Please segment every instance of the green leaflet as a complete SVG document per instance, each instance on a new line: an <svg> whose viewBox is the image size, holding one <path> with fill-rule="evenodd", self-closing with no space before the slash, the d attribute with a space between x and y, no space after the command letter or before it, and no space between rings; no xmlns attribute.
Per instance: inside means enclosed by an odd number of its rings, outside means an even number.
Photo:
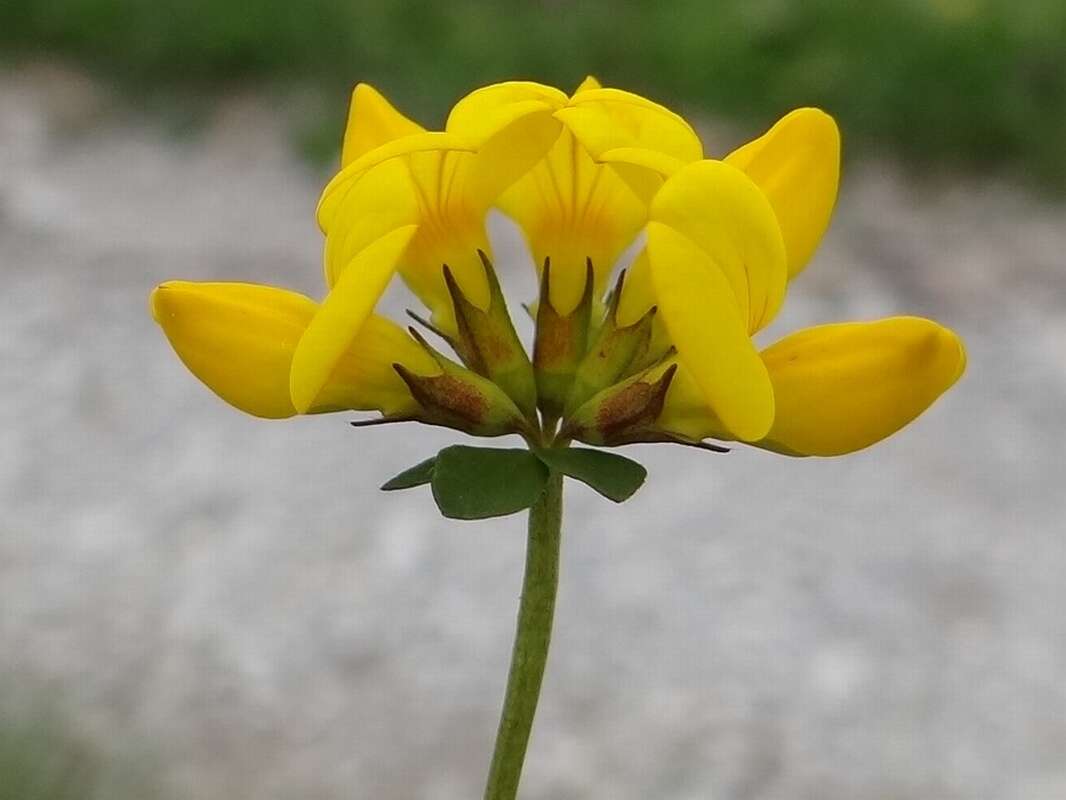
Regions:
<svg viewBox="0 0 1066 800"><path fill-rule="evenodd" d="M481 448L457 445L445 448L436 455L398 474L381 487L385 491L400 490L431 484L434 498L443 516L455 519L481 519L512 514L532 506L543 490L551 469L580 481L609 499L619 504L632 496L643 483L647 474L645 468L636 462L614 453L585 448L537 449L533 451L522 449Z"/></svg>
<svg viewBox="0 0 1066 800"><path fill-rule="evenodd" d="M384 491L391 491L412 488L430 483L432 479L437 457L436 455L400 473L388 481L380 488Z"/></svg>
<svg viewBox="0 0 1066 800"><path fill-rule="evenodd" d="M644 482L648 471L639 463L615 453L585 448L562 448L558 449L537 449L536 454L545 464L561 473L584 483L605 497L617 503L622 502L631 497Z"/></svg>
<svg viewBox="0 0 1066 800"><path fill-rule="evenodd" d="M441 450L436 459L431 482L434 499L444 517L456 519L480 519L511 514L531 507L543 490L548 477L548 469L530 450L482 448L456 445Z"/></svg>

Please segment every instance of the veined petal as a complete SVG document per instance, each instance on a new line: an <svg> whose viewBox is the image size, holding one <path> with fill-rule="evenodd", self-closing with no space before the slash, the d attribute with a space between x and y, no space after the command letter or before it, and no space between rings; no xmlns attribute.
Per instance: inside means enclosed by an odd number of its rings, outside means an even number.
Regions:
<svg viewBox="0 0 1066 800"><path fill-rule="evenodd" d="M840 165L840 136L835 121L823 111L813 108L801 108L791 112L778 121L767 133L730 154L725 161L742 170L762 189L774 210L783 234L788 260L789 277L798 274L808 262L828 226L837 195Z"/></svg>
<svg viewBox="0 0 1066 800"><path fill-rule="evenodd" d="M410 225L398 229L386 235L359 253L344 271L304 332L293 355L290 385L292 403L298 412L304 413L314 405L341 358L353 343L394 273L399 262L417 230L417 226Z"/></svg>
<svg viewBox="0 0 1066 800"><path fill-rule="evenodd" d="M801 330L775 343L761 354L774 388L777 411L772 429L758 446L792 455L834 456L860 450L882 440L911 422L959 379L967 362L963 345L957 334L929 320L912 317L897 317L871 322L829 324Z"/></svg>
<svg viewBox="0 0 1066 800"><path fill-rule="evenodd" d="M401 262L401 272L406 283L425 304L433 309L435 322L450 332L454 325L452 304L443 279L443 265L448 265L466 298L478 308L485 311L490 301L490 288L484 267L477 253L478 248L492 256L484 226L487 208L473 202L473 193L467 188L475 170L476 154L453 152L427 152L412 155L407 161L410 184L401 191L409 191L417 206L418 232Z"/></svg>
<svg viewBox="0 0 1066 800"><path fill-rule="evenodd" d="M247 413L264 418L287 418L296 414L289 392L289 372L296 345L319 307L309 297L275 287L238 283L205 283L174 281L158 286L151 295L151 311L186 367L224 401ZM425 369L428 355L393 322L372 315L351 348L344 355L322 391L323 402L309 409L311 413L342 409L379 410L389 415L414 410L414 399L391 366L397 360L412 369Z"/></svg>
<svg viewBox="0 0 1066 800"><path fill-rule="evenodd" d="M326 233L323 259L327 287L332 288L355 256L370 244L397 228L421 222L420 207L413 189L408 165L404 159L393 158L371 168L349 186L336 205L336 224L331 225Z"/></svg>
<svg viewBox="0 0 1066 800"><path fill-rule="evenodd" d="M556 312L566 317L576 308L584 292L587 260L592 260L598 292L602 291L614 262L644 222L645 209L613 172L598 166L568 131L553 131L543 126L540 140L533 148L526 144L527 152L533 155L550 136L554 144L539 151L543 159L531 169L524 155L518 159L523 169L505 172L520 175L519 179L496 203L524 229L538 270L549 257L554 268L550 299ZM550 105L553 112L571 101L557 89L527 82L513 82L491 86L474 92L458 104L449 119L449 129L470 136L502 110L536 101ZM515 141L537 142L537 138L523 132L523 136L498 137L500 154L514 160ZM500 157L483 152L478 157L489 166L488 175L500 174ZM575 96L602 91L598 82L590 76L578 87ZM537 118L530 115L527 127Z"/></svg>
<svg viewBox="0 0 1066 800"><path fill-rule="evenodd" d="M579 304L585 289L587 258L593 262L596 296L600 296L614 264L623 250L635 237L646 218L646 208L611 170L595 163L568 131L563 131L547 155L500 198L497 205L523 228L538 270L549 257L552 265L550 301L557 314L568 316Z"/></svg>
<svg viewBox="0 0 1066 800"><path fill-rule="evenodd" d="M399 267L404 280L421 300L432 309L439 323L450 330L452 309L442 275L443 264L448 264L464 292L474 302L487 305L489 288L477 250L490 251L483 223L484 213L469 204L464 188L471 169L472 153L449 150L430 150L388 160L370 169L349 187L336 211L335 221L326 234L324 261L327 285L333 288L356 255L370 244L399 227L415 225L418 229Z"/></svg>
<svg viewBox="0 0 1066 800"><path fill-rule="evenodd" d="M384 144L410 135L424 132L424 128L400 113L372 86L360 82L353 91L342 147L341 164L343 168L368 152Z"/></svg>
<svg viewBox="0 0 1066 800"><path fill-rule="evenodd" d="M648 237L647 247L656 299L663 322L678 353L680 362L689 370L709 406L738 440L753 441L764 438L774 420L774 397L768 374L748 335L746 320L739 307L728 278L709 254L676 230L658 222L650 222L647 227Z"/></svg>
<svg viewBox="0 0 1066 800"><path fill-rule="evenodd" d="M327 282L334 286L353 255L381 236L403 225L418 225L417 232L399 267L406 282L433 311L436 322L447 331L454 326L453 311L443 278L443 266L447 264L465 296L479 309L487 308L491 293L478 250L490 253L483 222L488 209L502 191L544 156L561 131L561 125L554 117L549 86L534 93L514 86L482 90L463 100L453 112L447 133L417 133L387 143L353 161L325 188L319 209L319 221L327 235L325 254Z"/></svg>
<svg viewBox="0 0 1066 800"><path fill-rule="evenodd" d="M670 227L698 245L727 278L748 332L753 333L766 326L778 311L784 296L787 273L784 245L773 209L759 188L741 171L723 162L704 160L686 166L667 181L656 195L649 211L650 219Z"/></svg>
<svg viewBox="0 0 1066 800"><path fill-rule="evenodd" d="M324 233L328 233L333 224L339 206L344 200L347 193L370 169L391 159L416 153L431 151L457 151L474 152L477 146L472 140L453 133L437 132L415 134L388 142L364 154L346 166L330 180L322 192L316 213L316 217L320 228Z"/></svg>

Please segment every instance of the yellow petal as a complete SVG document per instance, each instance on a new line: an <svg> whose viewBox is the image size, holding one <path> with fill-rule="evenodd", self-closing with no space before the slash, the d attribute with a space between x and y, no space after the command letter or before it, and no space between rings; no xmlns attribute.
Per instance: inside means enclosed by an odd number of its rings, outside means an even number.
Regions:
<svg viewBox="0 0 1066 800"><path fill-rule="evenodd" d="M643 148L623 147L607 151L601 154L597 161L608 166L627 184L630 189L646 206L650 204L666 179L686 165L680 160L666 154Z"/></svg>
<svg viewBox="0 0 1066 800"><path fill-rule="evenodd" d="M390 280L404 252L417 230L417 226L410 225L394 230L360 252L342 274L302 336L293 355L290 382L290 391L294 407L302 414L311 408L342 357L351 346Z"/></svg>
<svg viewBox="0 0 1066 800"><path fill-rule="evenodd" d="M355 256L367 246L393 230L420 222L420 206L413 190L409 167L403 159L393 158L366 171L359 180L351 185L336 206L335 223L330 226L326 234L323 258L327 288L332 288Z"/></svg>
<svg viewBox="0 0 1066 800"><path fill-rule="evenodd" d="M416 412L418 407L407 386L393 367L397 362L418 375L436 375L440 371L435 361L406 331L394 322L373 313L363 325L352 344L338 363L310 409L310 413L341 410L377 410L386 415L401 415Z"/></svg>
<svg viewBox="0 0 1066 800"><path fill-rule="evenodd" d="M556 88L533 82L511 81L492 85L475 90L457 103L449 115L445 130L477 142L478 156L470 162L469 173L462 188L466 201L479 210L485 210L497 200L501 193L531 169L551 149L562 129L561 123L553 117L554 112L567 102L567 96Z"/></svg>
<svg viewBox="0 0 1066 800"><path fill-rule="evenodd" d="M432 151L459 151L472 152L476 150L476 145L472 140L453 133L431 132L410 135L384 144L364 154L343 168L325 187L319 201L316 216L320 229L327 234L332 226L339 207L348 193L370 169L392 159L416 153Z"/></svg>
<svg viewBox="0 0 1066 800"><path fill-rule="evenodd" d="M463 97L452 109L447 120L446 130L485 139L499 131L502 120L509 116L513 119L516 114L515 108L521 109L524 104L539 103L542 107L556 109L563 107L568 99L565 93L553 87L529 81L509 81L495 84L480 88Z"/></svg>
<svg viewBox="0 0 1066 800"><path fill-rule="evenodd" d="M648 253L646 247L638 255L626 273L616 314L617 324L621 327L629 327L642 318L655 304L655 293Z"/></svg>
<svg viewBox="0 0 1066 800"><path fill-rule="evenodd" d="M574 96L583 92L597 90L603 88L598 79L592 75L587 75L583 81L579 85L574 92Z"/></svg>
<svg viewBox="0 0 1066 800"><path fill-rule="evenodd" d="M539 270L547 257L551 259L550 303L558 314L567 317L576 307L585 293L586 261L591 258L594 270L596 296L600 296L612 269L622 251L635 237L646 218L646 208L612 171L595 163L569 132L564 130L546 156L499 199L498 206L521 226L529 243L535 263Z"/></svg>
<svg viewBox="0 0 1066 800"><path fill-rule="evenodd" d="M401 262L401 272L406 283L424 303L434 311L434 319L451 333L453 308L443 277L443 265L447 264L467 299L482 311L488 308L491 292L483 264L477 252L479 248L491 256L484 224L487 207L475 202L469 187L474 175L476 154L444 151L413 154L406 160L417 206L418 232ZM405 187L396 191L411 191Z"/></svg>
<svg viewBox="0 0 1066 800"><path fill-rule="evenodd" d="M589 89L576 94L567 106L556 113L595 159L614 148L633 147L655 150L687 163L703 157L702 144L692 127L680 116L661 105L635 94L616 89Z"/></svg>
<svg viewBox="0 0 1066 800"><path fill-rule="evenodd" d="M490 251L483 225L484 211L471 205L464 188L470 177L472 153L447 150L414 153L389 160L372 168L347 190L343 200L336 208L335 221L326 234L324 261L327 285L333 287L358 252L392 230L409 225L418 225L418 230L400 265L400 271L410 288L431 309L442 326L450 329L451 304L442 276L442 265L448 264L461 288L479 308L488 304L489 287L477 250Z"/></svg>
<svg viewBox="0 0 1066 800"><path fill-rule="evenodd" d="M449 131L442 134L417 133L385 144L349 164L326 188L319 206L319 222L326 234L325 265L328 285L335 285L354 254L387 232L406 225L417 224L418 231L401 264L401 273L408 284L434 312L434 318L443 328L451 330L453 313L441 272L446 263L466 297L480 310L488 307L490 291L478 250L490 253L483 223L488 209L502 191L539 161L561 132L561 125L552 115L555 107L540 97L552 98L550 86L534 90L535 84L488 87L459 102L449 121Z"/></svg>
<svg viewBox="0 0 1066 800"><path fill-rule="evenodd" d="M723 162L706 160L687 165L667 181L656 195L649 212L650 219L671 227L699 246L728 279L747 331L752 334L767 325L779 309L784 296L787 273L784 244L773 210L759 188L741 171Z"/></svg>
<svg viewBox="0 0 1066 800"><path fill-rule="evenodd" d="M150 302L153 315L185 366L222 399L246 413L265 418L285 418L296 414L289 393L289 368L296 344L316 310L316 303L301 294L267 286L236 283L200 283L173 281L161 285L153 291Z"/></svg>
<svg viewBox="0 0 1066 800"><path fill-rule="evenodd" d="M155 288L151 296L152 313L186 367L222 399L246 413L265 418L287 418L297 413L290 396L290 369L296 346L319 306L304 295L269 286L237 283L203 283L172 281ZM388 319L372 314L338 362L308 414L340 410L378 410L388 415L415 411L416 402L392 365L398 362L420 375L438 372L435 362L404 330Z"/></svg>
<svg viewBox="0 0 1066 800"><path fill-rule="evenodd" d="M774 387L777 411L773 427L760 446L790 454L832 456L856 451L882 440L915 419L959 378L965 367L965 351L957 334L929 320L912 317L896 317L873 322L832 324L800 330L769 347L762 355Z"/></svg>
<svg viewBox="0 0 1066 800"><path fill-rule="evenodd" d="M597 160L601 163L607 163L617 166L627 166L639 167L644 171L658 176L662 178L668 178L685 166L686 162L665 153L640 147L621 147L602 152Z"/></svg>
<svg viewBox="0 0 1066 800"><path fill-rule="evenodd" d="M763 190L774 210L781 228L788 257L788 276L794 276L807 264L828 226L837 195L840 163L840 135L833 118L816 108L801 108L791 112L778 121L767 133L730 154L725 160L745 172Z"/></svg>
<svg viewBox="0 0 1066 800"><path fill-rule="evenodd" d="M368 152L384 144L409 135L424 132L423 128L399 112L375 89L367 84L358 84L353 91L347 123L344 135L341 159L342 168Z"/></svg>
<svg viewBox="0 0 1066 800"><path fill-rule="evenodd" d="M555 113L597 162L608 163L646 204L662 182L662 168L676 169L676 166L703 158L702 144L691 126L681 117L663 106L634 94L615 89L586 89L573 97L569 105Z"/></svg>
<svg viewBox="0 0 1066 800"><path fill-rule="evenodd" d="M554 118L554 107L539 101L511 104L489 119L491 126L478 133L481 137L478 152L471 160L470 174L463 189L467 202L483 214L500 197L501 193L517 181L544 157L558 139L562 129L560 122Z"/></svg>
<svg viewBox="0 0 1066 800"><path fill-rule="evenodd" d="M734 439L708 405L691 371L683 364L679 364L669 388L657 424L664 430L696 441L708 438L730 441Z"/></svg>
<svg viewBox="0 0 1066 800"><path fill-rule="evenodd" d="M645 210L614 173L599 167L569 133L548 128L532 107L523 111L522 127L494 137L477 155L483 174L495 180L481 196L490 197L523 228L539 270L546 257L552 261L551 303L559 314L570 315L585 291L586 261L592 259L598 291L602 289L617 257L643 224ZM534 101L549 105L552 112L569 102L560 91L538 84L512 82L479 89L460 102L449 118L448 129L467 136L478 137L482 128L494 126L501 112L529 106ZM601 90L599 84L591 76L582 83L575 95ZM497 200L493 192L513 177L520 179ZM530 154L544 159L531 169Z"/></svg>
<svg viewBox="0 0 1066 800"><path fill-rule="evenodd" d="M739 308L727 277L710 255L672 228L657 222L648 223L648 252L656 298L663 322L683 364L691 373L708 405L739 440L752 441L764 438L774 419L774 398L767 371L748 335L746 321Z"/></svg>

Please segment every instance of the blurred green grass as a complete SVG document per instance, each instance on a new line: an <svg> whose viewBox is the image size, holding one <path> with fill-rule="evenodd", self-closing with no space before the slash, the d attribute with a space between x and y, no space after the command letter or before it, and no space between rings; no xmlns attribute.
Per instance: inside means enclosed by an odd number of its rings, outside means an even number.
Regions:
<svg viewBox="0 0 1066 800"><path fill-rule="evenodd" d="M4 708L0 721L0 800L159 800L161 793L143 774L143 767L124 762L120 765L96 743L73 732L68 721L52 710L39 709L32 713L25 712L13 714L11 709Z"/></svg>
<svg viewBox="0 0 1066 800"><path fill-rule="evenodd" d="M888 147L921 167L957 166L1013 172L1043 186L1066 188L1066 3L1061 0L842 0L742 0L657 2L456 0L452 2L321 0L27 0L0 5L0 46L14 56L45 51L79 59L135 88L226 86L246 78L320 86L334 111L315 123L336 143L347 91L356 80L371 81L427 121L440 120L451 101L478 84L523 76L570 88L587 73L689 110L702 110L754 126L766 124L788 108L804 104L822 105L840 120L852 149Z"/></svg>

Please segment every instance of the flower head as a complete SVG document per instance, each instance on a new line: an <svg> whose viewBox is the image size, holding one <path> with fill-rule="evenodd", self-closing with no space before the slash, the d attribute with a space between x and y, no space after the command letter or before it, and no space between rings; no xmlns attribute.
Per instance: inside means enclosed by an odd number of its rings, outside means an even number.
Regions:
<svg viewBox="0 0 1066 800"><path fill-rule="evenodd" d="M327 292L321 302L282 289L242 284L170 282L152 293L152 312L186 366L223 399L245 412L271 418L339 410L378 410L386 420L418 420L480 435L521 434L535 447L576 440L602 446L661 441L700 445L706 439L744 442L787 455L838 455L863 448L907 425L958 379L966 363L957 335L932 321L910 317L826 325L799 331L760 351L751 338L775 319L793 278L808 264L828 226L838 190L840 139L833 119L817 109L793 110L763 135L719 160L706 158L698 135L681 116L636 94L602 87L590 77L572 94L531 82L505 82L476 90L455 104L442 131L427 133L366 84L354 89L339 171L323 190L316 217L325 236L324 259ZM532 358L517 337L496 274L485 218L492 207L510 216L524 231L540 280ZM374 312L383 292L399 276L430 312L415 318L452 348L455 359L438 352L424 337ZM644 243L629 270L612 278L620 254L637 240Z"/></svg>

